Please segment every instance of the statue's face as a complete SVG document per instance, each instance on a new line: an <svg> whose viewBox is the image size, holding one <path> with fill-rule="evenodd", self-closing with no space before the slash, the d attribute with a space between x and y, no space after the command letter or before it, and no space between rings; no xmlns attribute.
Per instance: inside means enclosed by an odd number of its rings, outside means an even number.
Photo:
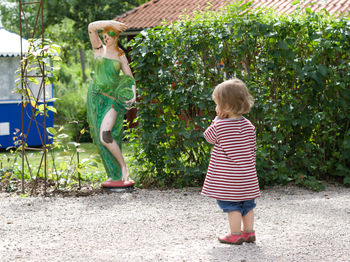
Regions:
<svg viewBox="0 0 350 262"><path fill-rule="evenodd" d="M117 44L117 40L118 40L117 36L110 36L106 33L103 33L103 39L106 46L115 46Z"/></svg>

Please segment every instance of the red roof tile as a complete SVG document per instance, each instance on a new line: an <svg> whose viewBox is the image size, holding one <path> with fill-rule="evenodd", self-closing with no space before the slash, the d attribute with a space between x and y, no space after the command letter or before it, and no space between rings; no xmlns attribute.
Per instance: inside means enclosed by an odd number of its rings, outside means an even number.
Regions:
<svg viewBox="0 0 350 262"><path fill-rule="evenodd" d="M144 4L115 18L115 19L128 25L128 31L141 30L144 28L148 28L161 25L164 20L170 23L179 19L179 16L186 14L191 15L195 10L204 11L208 4L209 0L152 0ZM316 2L315 0L306 0L301 2L303 6L308 6L314 11L318 11L324 8L331 14L341 14L350 15L350 0L318 0L316 4L310 5L308 4ZM252 8L261 7L273 8L278 12L289 14L295 11L297 7L296 5L292 5L293 0L253 0ZM228 4L235 2L234 0L228 0L224 1L220 0L211 0L212 10L218 11L222 7Z"/></svg>
<svg viewBox="0 0 350 262"><path fill-rule="evenodd" d="M152 0L136 8L121 15L116 17L115 19L128 25L129 30L135 30L152 27L156 26L161 25L164 20L170 23L175 21L179 19L179 16L183 15L192 14L195 10L202 11L208 6L208 0L182 0L178 1L172 0ZM225 6L225 2L231 2L233 1L212 0L211 2L214 10L218 10L222 7Z"/></svg>
<svg viewBox="0 0 350 262"><path fill-rule="evenodd" d="M350 4L349 0L327 0L329 1L321 0L316 1L314 0L306 0L304 1L300 1L303 7L310 7L314 11L320 11L321 9L325 9L331 14L342 14L349 15L350 11ZM288 14L294 12L299 5L292 5L293 0L270 0L266 1L258 0L254 0L253 3L253 7L266 7L275 9L278 12L286 13Z"/></svg>

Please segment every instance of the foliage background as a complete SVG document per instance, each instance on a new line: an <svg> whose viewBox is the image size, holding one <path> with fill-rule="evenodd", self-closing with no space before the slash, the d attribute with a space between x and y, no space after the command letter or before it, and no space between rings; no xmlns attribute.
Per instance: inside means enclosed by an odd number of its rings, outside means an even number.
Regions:
<svg viewBox="0 0 350 262"><path fill-rule="evenodd" d="M58 81L54 83L55 109L55 128L49 128L49 132L53 137L54 142L47 146L48 161L47 178L55 189L68 188L81 188L81 183L94 186L107 178L98 156L96 147L91 144L81 144L77 142L91 141L87 128L86 115L86 93L93 56L88 38L87 26L91 21L111 19L143 3L147 0L109 1L105 0L43 0L44 22L44 36L46 40L50 39L56 44L61 46L61 55L62 61L58 73ZM31 188L32 195L42 180L45 178L45 189L46 187L46 176L43 171L42 164L42 153L31 152L27 154L28 160L23 172L20 164L21 140L17 137L16 145L17 149L4 152L0 155L0 192L3 188L7 191L18 191L18 179L23 178ZM10 31L18 34L20 33L19 0L0 0L0 12L1 26ZM26 16L26 21L22 20L23 28L23 37L27 39L34 38L41 38L41 17L39 17L37 28L34 30L40 5L36 2L21 1L28 3L23 6L22 18Z"/></svg>
<svg viewBox="0 0 350 262"><path fill-rule="evenodd" d="M171 25L166 25L145 31L135 39L132 45L132 59L141 100L138 105L138 128L129 136L135 139L134 160L139 172L139 182L146 186L190 186L201 185L207 169L211 148L204 140L202 133L214 117L214 104L211 100L211 94L214 87L226 78L238 77L245 82L255 98L255 105L248 117L256 127L258 145L257 166L260 185L286 184L291 181L315 190L324 189L321 180L336 181L350 186L350 22L348 18L335 18L323 11L315 14L308 8L288 16L278 15L268 10L247 10L247 5L232 5L220 14L209 12L196 15L194 19L184 19Z"/></svg>
<svg viewBox="0 0 350 262"><path fill-rule="evenodd" d="M267 10L246 10L249 5L237 5L230 6L224 13L200 12L191 20L184 16L182 21L143 32L132 44L133 67L141 100L138 104L138 127L128 135L134 143L134 170L140 185L166 187L198 186L202 184L209 161L211 146L204 141L202 133L214 117L214 105L211 99L211 92L216 85L225 79L237 77L246 82L255 98L255 107L247 117L256 125L258 142L257 167L261 186L292 182L317 190L323 189L322 180L335 181L350 186L350 148L349 113L350 100L349 17L337 18L329 16L326 12L314 13L307 8L287 17ZM92 56L85 29L90 21L112 18L144 2L136 0L111 2L106 0L86 1L79 0L49 1L44 0L45 34L62 48L63 63L59 72L59 80L55 87L55 96L59 98L55 103L58 112L55 123L67 123L86 119L85 95L86 91L86 80L91 68ZM6 29L18 33L18 11L15 0L0 0L1 22ZM84 120L72 128L71 137L73 141L86 124ZM26 14L32 24L35 12L28 6ZM81 141L90 140L86 135Z"/></svg>
<svg viewBox="0 0 350 262"><path fill-rule="evenodd" d="M120 1L98 0L43 0L44 22L45 38L52 40L54 43L61 46L62 54L61 52L62 63L58 75L58 81L54 86L55 97L59 99L54 103L58 113L55 117L55 123L60 124L75 123L67 127L72 140L76 140L80 130L87 127L86 116L86 95L88 82L92 66L93 55L87 31L88 24L93 21L113 19L117 16L146 2L146 0L130 0ZM0 0L0 15L2 26L8 30L18 34L20 33L19 22L19 1L15 0ZM39 8L39 4L23 5L23 13L27 20L30 30L24 30L23 33L24 38L40 37L41 30L33 30ZM80 142L91 141L89 134L85 133L81 138ZM41 22L39 17L39 27L41 27ZM121 39L122 43L126 39ZM21 23L25 23L23 19Z"/></svg>

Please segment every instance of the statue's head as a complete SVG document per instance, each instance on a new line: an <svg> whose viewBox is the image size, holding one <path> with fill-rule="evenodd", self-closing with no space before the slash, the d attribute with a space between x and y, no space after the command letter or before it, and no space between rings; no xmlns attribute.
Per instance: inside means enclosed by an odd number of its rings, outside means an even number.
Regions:
<svg viewBox="0 0 350 262"><path fill-rule="evenodd" d="M107 27L103 29L102 34L103 40L106 46L117 46L118 42L119 32L120 34L120 32L116 30L112 27Z"/></svg>

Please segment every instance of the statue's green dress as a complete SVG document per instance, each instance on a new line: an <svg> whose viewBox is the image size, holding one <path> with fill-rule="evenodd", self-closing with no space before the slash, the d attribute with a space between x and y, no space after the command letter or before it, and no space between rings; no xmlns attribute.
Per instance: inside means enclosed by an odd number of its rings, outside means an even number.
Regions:
<svg viewBox="0 0 350 262"><path fill-rule="evenodd" d="M125 101L131 100L134 95L132 89L132 87L135 83L133 78L128 75L120 75L121 63L119 60L115 60L103 57L97 57L95 60L94 69L94 73L92 73L92 81L88 88L87 99L87 108L88 120L90 128L90 132L94 142L97 146L107 173L108 177L114 181L122 178L121 168L118 161L100 141L100 126L107 112L112 108L116 109L117 117L112 132L112 137L117 143L121 150L123 134L123 125L124 117L127 111ZM108 94L108 95L117 99L115 101L102 93Z"/></svg>

